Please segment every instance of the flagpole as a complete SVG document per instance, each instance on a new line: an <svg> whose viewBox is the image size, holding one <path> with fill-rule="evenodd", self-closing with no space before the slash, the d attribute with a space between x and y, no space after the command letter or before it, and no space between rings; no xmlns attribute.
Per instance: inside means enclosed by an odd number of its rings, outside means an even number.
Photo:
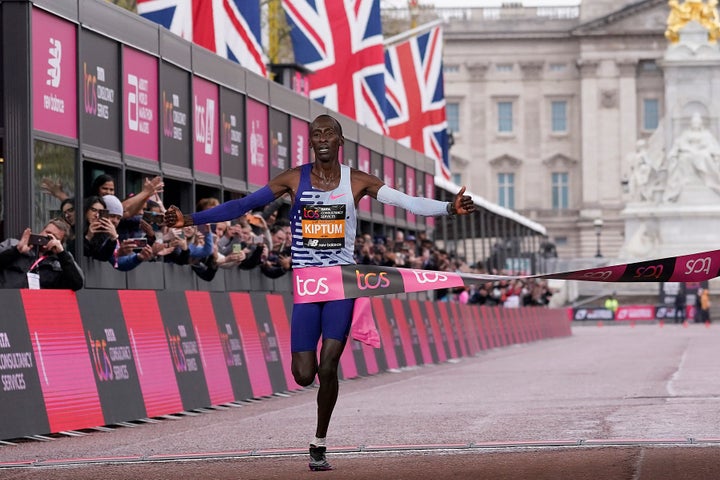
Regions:
<svg viewBox="0 0 720 480"><path fill-rule="evenodd" d="M386 39L384 41L384 46L387 47L413 37L421 34L443 23L442 20L438 19L407 31Z"/></svg>

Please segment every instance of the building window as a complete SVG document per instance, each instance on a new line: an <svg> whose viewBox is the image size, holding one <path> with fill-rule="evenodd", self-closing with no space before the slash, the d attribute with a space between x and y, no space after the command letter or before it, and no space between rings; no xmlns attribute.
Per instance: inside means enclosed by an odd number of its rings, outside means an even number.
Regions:
<svg viewBox="0 0 720 480"><path fill-rule="evenodd" d="M447 74L450 74L459 73L460 69L459 65L453 64L443 65L443 72Z"/></svg>
<svg viewBox="0 0 720 480"><path fill-rule="evenodd" d="M552 71L556 72L565 71L567 67L565 63L550 63L549 66L549 70Z"/></svg>
<svg viewBox="0 0 720 480"><path fill-rule="evenodd" d="M511 133L513 130L513 117L512 102L502 101L497 103L498 115L498 132L503 133Z"/></svg>
<svg viewBox="0 0 720 480"><path fill-rule="evenodd" d="M511 209L514 209L514 173L498 173L498 204L503 207Z"/></svg>
<svg viewBox="0 0 720 480"><path fill-rule="evenodd" d="M557 133L567 132L567 102L563 100L561 101L551 101L551 116L552 132Z"/></svg>
<svg viewBox="0 0 720 480"><path fill-rule="evenodd" d="M568 176L568 172L554 172L552 175L551 186L552 184L552 208L555 210L563 210L568 208L569 204L568 198L569 194Z"/></svg>
<svg viewBox="0 0 720 480"><path fill-rule="evenodd" d="M658 99L643 99L643 130L647 131L651 131L656 130L659 124L659 103Z"/></svg>
<svg viewBox="0 0 720 480"><path fill-rule="evenodd" d="M447 128L452 132L457 134L460 130L460 126L459 103L455 102L447 102L446 106Z"/></svg>
<svg viewBox="0 0 720 480"><path fill-rule="evenodd" d="M512 72L513 70L513 64L511 63L504 63L500 64L496 64L496 71L501 72Z"/></svg>
<svg viewBox="0 0 720 480"><path fill-rule="evenodd" d="M456 184L457 185L462 185L462 181L461 174L459 173L451 173L452 178L452 182Z"/></svg>

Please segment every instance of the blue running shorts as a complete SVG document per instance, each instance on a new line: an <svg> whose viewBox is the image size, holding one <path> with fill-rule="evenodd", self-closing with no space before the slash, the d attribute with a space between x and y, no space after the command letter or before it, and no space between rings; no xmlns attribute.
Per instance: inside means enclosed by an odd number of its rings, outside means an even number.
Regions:
<svg viewBox="0 0 720 480"><path fill-rule="evenodd" d="M294 304L291 319L291 352L316 351L320 337L334 339L344 343L349 335L352 319L354 299L345 299L341 300L314 303Z"/></svg>

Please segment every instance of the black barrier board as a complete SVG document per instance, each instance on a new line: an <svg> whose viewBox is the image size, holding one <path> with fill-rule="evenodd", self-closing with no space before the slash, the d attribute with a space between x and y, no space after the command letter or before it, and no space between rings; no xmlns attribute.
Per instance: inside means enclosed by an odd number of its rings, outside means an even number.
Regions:
<svg viewBox="0 0 720 480"><path fill-rule="evenodd" d="M190 107L190 77L189 73L163 61L160 68L161 90L160 99L162 162L190 169L191 136L190 123L191 118Z"/></svg>
<svg viewBox="0 0 720 480"><path fill-rule="evenodd" d="M412 348L418 365L422 365L425 363L417 328L416 323L422 321L421 319L415 317L407 300L402 300L401 303L403 309L404 309L406 321L407 321L411 340Z"/></svg>
<svg viewBox="0 0 720 480"><path fill-rule="evenodd" d="M221 166L223 177L239 180L246 180L245 167L246 152L244 133L245 129L245 104L243 95L220 87L220 106Z"/></svg>
<svg viewBox="0 0 720 480"><path fill-rule="evenodd" d="M117 292L112 290L80 290L76 295L86 340L105 422L109 424L146 417L147 415L134 358L134 354L127 330Z"/></svg>
<svg viewBox="0 0 720 480"><path fill-rule="evenodd" d="M393 308L389 298L383 298L382 301L384 309L385 309L386 317L391 329L393 345L397 360L400 367L408 366L408 362L403 347L403 343L397 319Z"/></svg>
<svg viewBox="0 0 720 480"><path fill-rule="evenodd" d="M234 312L228 296L224 291L210 294L217 324L224 355L235 399L242 400L254 397L249 377L247 359L243 350L241 333L234 317Z"/></svg>
<svg viewBox="0 0 720 480"><path fill-rule="evenodd" d="M450 343L448 337L448 333L446 330L442 315L440 313L437 302L427 302L428 308L432 308L437 322L441 337L440 340L443 346L446 353L446 357L449 359L452 358L452 351L450 347Z"/></svg>
<svg viewBox="0 0 720 480"><path fill-rule="evenodd" d="M420 321L422 322L425 329L431 356L433 363L437 364L440 362L438 353L435 335L431 321L426 308L426 301L417 301L421 317Z"/></svg>
<svg viewBox="0 0 720 480"><path fill-rule="evenodd" d="M270 139L270 176L271 178L289 168L289 141L290 137L289 128L289 116L285 113L274 109L270 109L269 117Z"/></svg>
<svg viewBox="0 0 720 480"><path fill-rule="evenodd" d="M157 295L158 305L160 309L176 378L183 404L183 409L188 410L210 406L211 402L208 390L195 331L189 312L184 292L180 291L159 291Z"/></svg>
<svg viewBox="0 0 720 480"><path fill-rule="evenodd" d="M605 320L609 321L614 320L614 316L613 311L605 308L599 307L584 307L580 308L573 308L573 320L582 321L587 320L596 321L601 320L605 321Z"/></svg>
<svg viewBox="0 0 720 480"><path fill-rule="evenodd" d="M280 354L278 342L274 327L267 303L266 293L258 292L252 292L250 295L255 317L262 350L269 374L273 392L280 392L287 391L288 387Z"/></svg>
<svg viewBox="0 0 720 480"><path fill-rule="evenodd" d="M27 324L20 292L16 290L0 290L0 303L3 312L0 316L0 410L2 417L0 424L0 439L11 439L39 433L48 433L50 429L41 387L39 373Z"/></svg>
<svg viewBox="0 0 720 480"><path fill-rule="evenodd" d="M119 66L119 48L117 43L107 38L86 30L81 30L80 57L82 81L81 90L81 121L83 142L89 144L115 151L120 151L121 102Z"/></svg>

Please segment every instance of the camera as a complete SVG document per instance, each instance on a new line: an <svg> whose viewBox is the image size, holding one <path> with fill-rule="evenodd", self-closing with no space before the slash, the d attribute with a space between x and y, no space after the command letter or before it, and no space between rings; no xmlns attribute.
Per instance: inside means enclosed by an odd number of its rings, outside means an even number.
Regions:
<svg viewBox="0 0 720 480"><path fill-rule="evenodd" d="M28 244L31 245L40 246L44 246L48 244L51 239L49 236L46 236L34 234L30 234L28 241Z"/></svg>
<svg viewBox="0 0 720 480"><path fill-rule="evenodd" d="M145 221L151 224L156 224L160 225L164 223L164 214L145 210L147 211L143 211L142 218Z"/></svg>
<svg viewBox="0 0 720 480"><path fill-rule="evenodd" d="M100 218L109 218L109 211L106 209L102 209L98 211L99 217Z"/></svg>

